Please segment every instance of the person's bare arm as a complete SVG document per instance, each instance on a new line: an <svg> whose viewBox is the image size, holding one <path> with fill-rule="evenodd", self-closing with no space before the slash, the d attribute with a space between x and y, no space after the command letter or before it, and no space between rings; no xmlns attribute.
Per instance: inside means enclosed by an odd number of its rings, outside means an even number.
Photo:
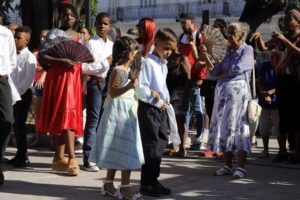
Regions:
<svg viewBox="0 0 300 200"><path fill-rule="evenodd" d="M287 48L290 53L296 56L300 56L300 48L299 48L286 38L282 33L274 32L273 31L272 36L273 38L284 45Z"/></svg>
<svg viewBox="0 0 300 200"><path fill-rule="evenodd" d="M44 55L43 58L46 62L53 65L54 64L58 64L62 65L66 67L72 67L77 63L67 58L56 58L48 55Z"/></svg>
<svg viewBox="0 0 300 200"><path fill-rule="evenodd" d="M265 42L260 32L257 32L253 33L249 41L252 42L253 39L256 39L258 47L259 50L262 51L267 51L273 49L274 49L275 45L274 46L274 42L271 38L271 40L267 42Z"/></svg>
<svg viewBox="0 0 300 200"><path fill-rule="evenodd" d="M121 82L121 78L117 70L113 70L110 76L109 81L109 93L112 98L115 98L123 94L129 90L135 88L138 84L138 82L136 78L132 79L129 83L122 87L120 87Z"/></svg>

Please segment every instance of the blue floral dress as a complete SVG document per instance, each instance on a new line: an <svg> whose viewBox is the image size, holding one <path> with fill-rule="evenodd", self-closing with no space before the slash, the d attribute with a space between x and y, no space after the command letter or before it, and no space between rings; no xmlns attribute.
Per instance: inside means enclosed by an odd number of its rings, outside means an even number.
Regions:
<svg viewBox="0 0 300 200"><path fill-rule="evenodd" d="M212 74L217 75L221 73L227 72L231 75L220 79L219 78L215 91L213 111L211 119L209 135L207 148L211 151L216 152L234 152L239 150L243 150L250 154L251 148L250 133L247 115L247 108L251 95L248 90L245 77L250 75L253 65L254 58L253 57L253 48L245 43L243 43L236 51L233 58L231 53L231 49L229 48L222 62L216 66Z"/></svg>

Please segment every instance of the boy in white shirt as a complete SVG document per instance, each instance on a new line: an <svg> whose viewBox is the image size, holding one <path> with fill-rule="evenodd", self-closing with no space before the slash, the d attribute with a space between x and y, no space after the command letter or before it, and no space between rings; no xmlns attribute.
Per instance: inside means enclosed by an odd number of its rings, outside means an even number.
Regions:
<svg viewBox="0 0 300 200"><path fill-rule="evenodd" d="M87 44L88 49L89 48L95 59L95 62L91 64L82 64L82 70L83 74L90 75L90 79L87 83L86 111L86 121L84 133L83 156L84 170L95 172L100 170L95 164L88 161L89 155L96 135L100 120L101 112L101 107L103 99L102 95L102 91L106 85L105 81L112 59L112 52L113 42L108 39L108 34L111 28L111 18L108 13L103 12L98 14L94 25L96 29L97 34L92 37Z"/></svg>
<svg viewBox="0 0 300 200"><path fill-rule="evenodd" d="M31 35L31 31L29 27L25 27L16 28L15 33L15 41L17 52L17 66L15 70L11 74L11 78L22 99L16 103L13 107L14 117L14 122L13 127L16 139L17 147L17 151L16 155L12 159L8 161L8 164L11 164L15 167L26 167L26 164L30 164L27 155L27 151L26 134L25 125L29 108L32 98L32 94L31 87L33 83L35 74L36 64L36 59L34 55L29 51L27 46L30 40Z"/></svg>
<svg viewBox="0 0 300 200"><path fill-rule="evenodd" d="M160 173L160 165L162 156L167 143L167 135L169 130L168 121L168 115L166 111L170 100L169 92L166 83L166 79L168 71L166 58L167 59L175 49L177 45L177 38L175 33L169 28L162 28L157 31L155 38L155 47L153 51L144 61L142 65L138 80L139 84L137 88L137 91L139 99L138 116L142 141L145 160L145 164L142 166L141 175L141 185L140 192L144 195L158 197L171 194L171 190L163 186L158 180Z"/></svg>

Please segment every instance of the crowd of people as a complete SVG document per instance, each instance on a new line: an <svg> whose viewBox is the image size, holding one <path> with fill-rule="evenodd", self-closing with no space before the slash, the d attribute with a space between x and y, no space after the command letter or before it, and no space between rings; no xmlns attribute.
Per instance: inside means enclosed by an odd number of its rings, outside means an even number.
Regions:
<svg viewBox="0 0 300 200"><path fill-rule="evenodd" d="M94 25L96 33L93 37L85 27L77 28L79 17L75 8L70 4L63 4L59 11L60 26L51 30L43 30L40 34L40 48L32 52L27 48L31 35L31 28L14 23L7 28L0 25L0 145L2 160L11 129L13 128L17 150L15 156L6 162L16 167L26 167L30 162L28 156L25 124L32 99L35 111L36 137L30 147L40 146L40 133L46 133L52 136L55 146L55 151L51 167L53 171L61 171L76 177L80 172L75 152L75 143L82 138L83 162L83 170L97 172L100 168L107 169L102 188L102 194L125 199L143 199L142 194L157 197L171 194L171 190L159 182L161 160L168 146L170 155L183 157L187 156L186 146L191 117L195 118L196 135L192 142L191 148L200 148L203 138L205 124L209 123L209 134L205 156L216 155L223 158L225 165L215 171L216 176L231 175L237 179L246 177L245 163L255 141L251 137L258 127L263 140L263 151L259 157L264 158L269 157L268 141L273 132L278 137L279 151L273 162L289 161L291 163L300 163L300 129L298 116L300 96L300 11L297 7L286 11L285 33L273 32L271 41L264 42L260 32L249 33L249 25L241 22L226 23L223 19L216 19L213 27L222 33L227 49L223 59L218 63L209 55L207 47L203 44L202 27L196 29L195 18L191 13L182 13L177 20L180 24L183 32L179 37L169 28L156 29L156 22L150 18L141 18L135 29L130 29L127 35L111 34L112 20L108 13L98 13ZM48 48L55 45L63 37L85 44L95 60L90 63L79 63L68 57L55 57L46 52ZM255 88L251 87L251 82L257 83L258 101L262 108L261 118L255 122L248 122L248 103L251 98L255 98ZM131 191L130 183L131 170L141 170L140 192ZM263 62L258 60L254 48L269 52L269 58ZM114 178L117 170L121 170L121 184L117 190L114 185ZM0 184L4 184L4 176L0 167ZM233 167L232 159L236 157L238 167ZM286 146L287 138L289 143L290 154ZM173 145L168 145L170 135Z"/></svg>

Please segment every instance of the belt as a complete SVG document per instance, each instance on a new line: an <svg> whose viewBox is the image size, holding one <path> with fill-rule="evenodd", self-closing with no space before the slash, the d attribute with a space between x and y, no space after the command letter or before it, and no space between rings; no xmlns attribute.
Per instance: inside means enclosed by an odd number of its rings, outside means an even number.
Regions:
<svg viewBox="0 0 300 200"><path fill-rule="evenodd" d="M8 79L8 76L6 75L0 75L0 79Z"/></svg>
<svg viewBox="0 0 300 200"><path fill-rule="evenodd" d="M105 78L101 77L97 77L92 75L90 76L91 80L95 80L99 82L104 83L105 82Z"/></svg>

